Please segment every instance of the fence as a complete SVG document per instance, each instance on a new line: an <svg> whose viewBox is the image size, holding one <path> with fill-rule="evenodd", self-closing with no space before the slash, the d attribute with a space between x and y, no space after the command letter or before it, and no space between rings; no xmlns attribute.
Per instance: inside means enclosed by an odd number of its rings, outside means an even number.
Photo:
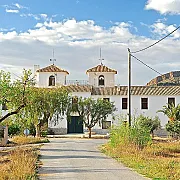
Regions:
<svg viewBox="0 0 180 180"><path fill-rule="evenodd" d="M67 80L66 83L66 85L87 85L90 83L86 80Z"/></svg>

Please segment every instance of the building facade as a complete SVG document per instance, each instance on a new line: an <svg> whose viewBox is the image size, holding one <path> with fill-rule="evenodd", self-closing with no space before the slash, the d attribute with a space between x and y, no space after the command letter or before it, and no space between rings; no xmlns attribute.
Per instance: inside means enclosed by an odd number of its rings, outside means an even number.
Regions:
<svg viewBox="0 0 180 180"><path fill-rule="evenodd" d="M74 96L86 98L91 97L94 99L105 98L112 102L114 102L117 109L115 113L115 117L108 116L107 121L108 122L104 122L101 126L97 125L92 130L101 133L107 133L107 128L113 125L118 125L120 117L124 116L125 120L127 115L128 109L128 98L127 100L128 86L121 86L117 87L115 84L115 76L117 73L117 71L105 66L102 64L87 70L86 73L88 76L88 83L80 85L79 81L75 81L75 83L69 84L67 82L67 78L68 72L54 65L49 66L41 69L37 69L36 73L36 77L37 87L52 88L58 86L66 86L72 97ZM137 116L141 114L152 117L158 116L160 118L163 129L168 121L168 118L161 113L157 113L158 110L162 109L163 106L170 102L172 102L176 105L180 103L180 86L131 86L132 102L132 115ZM81 133L87 130L81 125L83 124L77 125L78 117L75 113L72 117L71 124L68 122L66 117L62 117L58 120L56 120L56 124L52 123L55 121L50 121L48 124L50 132L51 130L53 134Z"/></svg>

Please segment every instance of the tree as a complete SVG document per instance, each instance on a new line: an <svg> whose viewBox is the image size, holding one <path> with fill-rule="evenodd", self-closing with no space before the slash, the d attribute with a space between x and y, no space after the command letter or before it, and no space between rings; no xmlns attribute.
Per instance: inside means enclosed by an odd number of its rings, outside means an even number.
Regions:
<svg viewBox="0 0 180 180"><path fill-rule="evenodd" d="M7 73L3 71L0 71L0 103L1 105L5 105L9 110L8 109L8 113L1 117L0 118L0 123L2 122L6 119L11 116L19 113L21 109L22 109L26 106L28 102L28 98L31 92L30 91L30 86L31 88L34 84L34 78L30 77L32 76L32 74L30 70L24 70L23 72L23 76L19 79L12 82L11 83L11 78L10 73ZM1 113L2 115L2 111L1 109Z"/></svg>
<svg viewBox="0 0 180 180"><path fill-rule="evenodd" d="M172 137L179 136L180 136L180 104L179 104L176 106L173 105L175 104L169 104L165 106L163 106L163 109L158 111L159 112L161 112L169 118L169 120L167 124L166 125L166 130L171 133Z"/></svg>
<svg viewBox="0 0 180 180"><path fill-rule="evenodd" d="M142 128L147 128L150 132L152 135L153 137L154 135L154 130L156 130L161 127L160 122L160 120L158 116L155 116L155 118L152 118L147 116L147 117L143 115L140 115L140 116L136 118L136 123Z"/></svg>
<svg viewBox="0 0 180 180"><path fill-rule="evenodd" d="M157 112L161 112L168 117L170 122L173 121L179 120L180 118L180 105L175 106L173 103L172 104L168 104L165 106L163 106L162 110L158 110Z"/></svg>
<svg viewBox="0 0 180 180"><path fill-rule="evenodd" d="M180 137L180 121L176 120L177 121L169 122L166 124L166 130L171 133L171 136L174 137Z"/></svg>
<svg viewBox="0 0 180 180"><path fill-rule="evenodd" d="M53 88L49 89L37 88L33 88L30 99L30 103L24 108L24 111L22 111L21 116L26 119L27 119L29 124L34 124L36 128L36 136L40 136L40 130L43 125L48 123L48 120L53 121L55 122L53 123L58 123L56 122L59 118L59 116L64 116L66 113L69 106L70 100L70 98L67 91L63 88ZM53 116L58 116L57 118L53 118Z"/></svg>
<svg viewBox="0 0 180 180"><path fill-rule="evenodd" d="M108 116L108 115L113 114L113 113L116 109L114 103L110 102L106 100L100 99L100 98L96 100L91 98L87 98L83 99L84 98L79 98L77 104L72 104L72 110L70 111L77 111L80 117L80 120L82 120L86 128L87 126L89 133L89 138L91 138L91 133L92 129L97 123L101 124L104 120L105 121Z"/></svg>

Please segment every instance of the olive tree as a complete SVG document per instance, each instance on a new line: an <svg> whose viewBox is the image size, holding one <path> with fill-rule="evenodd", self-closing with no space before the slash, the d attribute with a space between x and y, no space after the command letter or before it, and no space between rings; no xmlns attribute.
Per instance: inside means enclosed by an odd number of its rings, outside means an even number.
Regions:
<svg viewBox="0 0 180 180"><path fill-rule="evenodd" d="M28 104L29 96L31 93L31 87L34 86L34 79L30 70L24 70L21 78L13 81L11 81L11 77L10 73L7 73L3 71L0 71L0 105L4 105L8 109L8 113L6 113L3 117L2 114L2 108L1 110L0 123L2 122L9 117L13 115L17 114Z"/></svg>
<svg viewBox="0 0 180 180"><path fill-rule="evenodd" d="M25 107L21 114L23 118L27 119L29 122L29 124L33 124L36 128L36 136L40 136L40 131L41 125L42 127L45 122L47 124L49 119L49 121L55 121L59 119L60 118L54 119L53 116L64 116L66 113L69 106L70 100L70 98L67 91L63 88L33 88L30 99L30 103Z"/></svg>
<svg viewBox="0 0 180 180"><path fill-rule="evenodd" d="M152 136L153 138L154 136L154 130L156 130L160 128L161 127L160 120L158 116L155 116L154 118L146 116L145 116L141 114L141 115L136 118L135 120L137 124L139 127L148 129Z"/></svg>
<svg viewBox="0 0 180 180"><path fill-rule="evenodd" d="M77 104L72 104L72 111L77 111L80 117L80 120L82 120L86 128L88 129L89 133L89 138L91 138L91 136L92 128L98 123L100 124L107 119L108 115L113 114L114 110L115 112L116 110L114 103L106 100L100 99L100 98L96 100L91 98L87 98L83 99L84 98L79 98L77 102Z"/></svg>

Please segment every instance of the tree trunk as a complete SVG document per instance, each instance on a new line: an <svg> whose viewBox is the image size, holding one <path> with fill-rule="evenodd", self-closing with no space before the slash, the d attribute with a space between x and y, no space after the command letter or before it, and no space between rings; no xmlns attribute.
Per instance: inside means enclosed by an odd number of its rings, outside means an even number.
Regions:
<svg viewBox="0 0 180 180"><path fill-rule="evenodd" d="M91 128L88 128L89 132L89 138L91 138Z"/></svg>
<svg viewBox="0 0 180 180"><path fill-rule="evenodd" d="M40 124L36 125L36 137L40 137L40 129L39 125Z"/></svg>

